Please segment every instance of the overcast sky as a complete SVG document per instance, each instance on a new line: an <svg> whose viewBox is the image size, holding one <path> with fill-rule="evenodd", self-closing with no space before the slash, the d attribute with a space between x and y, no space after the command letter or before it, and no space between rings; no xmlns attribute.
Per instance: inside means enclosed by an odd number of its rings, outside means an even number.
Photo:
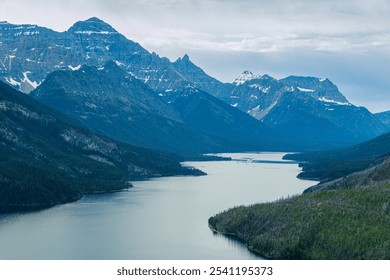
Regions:
<svg viewBox="0 0 390 280"><path fill-rule="evenodd" d="M222 81L230 82L244 70L250 70L259 74L270 74L278 79L290 75L299 75L325 77L331 79L352 103L368 107L373 112L390 110L390 1L386 0L256 0L196 0L135 0L131 1L81 0L1 0L0 21L5 20L12 23L32 23L45 26L58 31L67 30L74 22L96 16L110 24L128 38L139 43L147 49L174 60L187 53L193 62L204 69L208 73Z"/></svg>

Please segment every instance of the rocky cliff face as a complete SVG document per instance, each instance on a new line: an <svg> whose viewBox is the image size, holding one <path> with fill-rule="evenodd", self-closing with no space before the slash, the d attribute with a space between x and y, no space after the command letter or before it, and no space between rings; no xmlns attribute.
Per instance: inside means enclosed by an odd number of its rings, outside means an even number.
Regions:
<svg viewBox="0 0 390 280"><path fill-rule="evenodd" d="M2 79L24 92L28 93L38 86L50 72L56 70L71 69L76 70L82 65L90 65L101 67L110 59L123 67L132 75L146 83L154 89L161 91L169 90L181 83L187 83L180 74L174 68L168 59L160 57L154 53L150 53L143 48L139 44L127 39L108 24L96 18L91 18L87 20L75 23L69 30L61 33L45 28L34 25L15 25L4 22L0 24L1 43L0 50L0 70L2 74Z"/></svg>

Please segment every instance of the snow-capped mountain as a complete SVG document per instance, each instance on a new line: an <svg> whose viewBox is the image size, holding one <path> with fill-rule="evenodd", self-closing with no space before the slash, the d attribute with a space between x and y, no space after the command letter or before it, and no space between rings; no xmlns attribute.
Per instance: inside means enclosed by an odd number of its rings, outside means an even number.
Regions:
<svg viewBox="0 0 390 280"><path fill-rule="evenodd" d="M256 75L251 72L252 71L246 70L238 76L233 82L233 84L238 85L244 84L246 82L253 79L257 79L261 78L261 75Z"/></svg>
<svg viewBox="0 0 390 280"><path fill-rule="evenodd" d="M279 80L267 75L258 75L246 70L231 83L223 83L210 76L192 62L187 54L173 62L168 59L149 52L141 46L118 33L113 27L97 18L92 18L76 23L65 32L58 32L34 25L16 25L5 22L0 22L0 78L10 84L26 93L30 92L44 81L51 72L59 70L71 70L77 72L84 65L93 66L98 69L104 67L107 61L112 61L129 75L145 83L165 102L174 105L177 99L180 99L181 108L190 108L190 103L186 104L182 102L196 102L190 96L202 92L202 99L207 99L209 114L217 114L214 106L215 100L210 94L229 104L235 110L240 110L276 130L276 134L283 134L292 146L300 144L303 138L308 148L323 147L329 145L340 146L366 140L385 132L386 126L365 109L356 107L347 100L333 83L327 79L292 76ZM230 131L225 131L218 136L228 135ZM224 116L230 115L224 108ZM238 120L234 119L233 123L237 126ZM182 113L176 112L183 120Z"/></svg>
<svg viewBox="0 0 390 280"><path fill-rule="evenodd" d="M279 80L267 75L258 75L246 70L236 78L233 83L227 84L212 82L210 87L200 81L210 80L206 73L202 74L199 70L195 80L184 71L182 74L195 85L212 94L229 104L247 113L272 128L291 142L302 147L324 148L339 147L370 139L386 132L386 127L366 109L362 107L357 107L350 103L332 82L325 78L291 76Z"/></svg>
<svg viewBox="0 0 390 280"><path fill-rule="evenodd" d="M52 30L34 25L16 25L5 22L0 23L1 42L0 47L0 71L2 80L27 93L31 91L39 85L49 73L56 70L71 69L75 70L84 65L89 65L101 67L110 59L123 67L130 73L156 90L169 92L182 84L186 85L190 83L184 79L167 58L160 58L156 53L150 53L138 44L126 38L109 25L97 18L91 18L85 21L79 21L65 32L56 32Z"/></svg>

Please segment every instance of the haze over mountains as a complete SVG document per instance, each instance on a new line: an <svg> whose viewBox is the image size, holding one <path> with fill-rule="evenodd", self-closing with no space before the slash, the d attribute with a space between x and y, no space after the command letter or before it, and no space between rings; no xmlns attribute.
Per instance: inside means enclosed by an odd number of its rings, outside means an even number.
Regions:
<svg viewBox="0 0 390 280"><path fill-rule="evenodd" d="M247 150L295 150L326 149L346 146L373 138L388 131L388 126L366 109L352 105L329 79L292 76L279 80L266 75L255 75L247 70L232 83L223 83L208 75L185 55L173 62L154 53L150 53L137 43L126 38L109 25L96 17L76 23L64 33L33 25L14 25L3 21L0 25L1 40L0 51L0 67L1 79L27 94L33 91L32 96L60 111L75 117L98 132L122 141L151 148L180 152L187 151L193 153L197 152ZM107 61L111 65L112 73L107 70Z"/></svg>

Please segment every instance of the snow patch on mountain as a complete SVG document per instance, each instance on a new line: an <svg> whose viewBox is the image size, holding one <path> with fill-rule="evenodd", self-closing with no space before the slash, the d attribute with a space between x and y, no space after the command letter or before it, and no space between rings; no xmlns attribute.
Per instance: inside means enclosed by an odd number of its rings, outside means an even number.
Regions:
<svg viewBox="0 0 390 280"><path fill-rule="evenodd" d="M72 71L76 71L80 69L81 67L81 65L79 65L75 67L71 66L73 65L68 65L68 68L72 70Z"/></svg>
<svg viewBox="0 0 390 280"><path fill-rule="evenodd" d="M262 110L260 109L260 105L257 106L253 108L246 113L250 114L253 117L260 121L275 107L278 102L279 101L275 101L269 106L266 109Z"/></svg>
<svg viewBox="0 0 390 280"><path fill-rule="evenodd" d="M27 83L33 87L34 89L38 87L40 83L36 82L37 81L32 81L28 78L28 74L32 73L29 71L25 71L27 72L23 72L23 77L24 77L22 81L25 83Z"/></svg>
<svg viewBox="0 0 390 280"><path fill-rule="evenodd" d="M319 101L327 103L331 103L339 105L350 106L351 106L351 103L347 102L339 102L334 100L328 99L326 97L322 97L318 99Z"/></svg>
<svg viewBox="0 0 390 280"><path fill-rule="evenodd" d="M113 34L117 34L117 32L103 31L75 31L74 34L84 34L88 35L95 34L101 34L106 35Z"/></svg>
<svg viewBox="0 0 390 280"><path fill-rule="evenodd" d="M306 92L313 92L316 90L305 88L297 87L299 91Z"/></svg>
<svg viewBox="0 0 390 280"><path fill-rule="evenodd" d="M257 90L259 90L263 92L264 93L268 93L270 89L270 87L265 87L257 84L253 84L248 87L259 89Z"/></svg>
<svg viewBox="0 0 390 280"><path fill-rule="evenodd" d="M20 84L22 83L18 82L11 77L6 77L5 80L10 84L14 86L19 86L20 88Z"/></svg>

